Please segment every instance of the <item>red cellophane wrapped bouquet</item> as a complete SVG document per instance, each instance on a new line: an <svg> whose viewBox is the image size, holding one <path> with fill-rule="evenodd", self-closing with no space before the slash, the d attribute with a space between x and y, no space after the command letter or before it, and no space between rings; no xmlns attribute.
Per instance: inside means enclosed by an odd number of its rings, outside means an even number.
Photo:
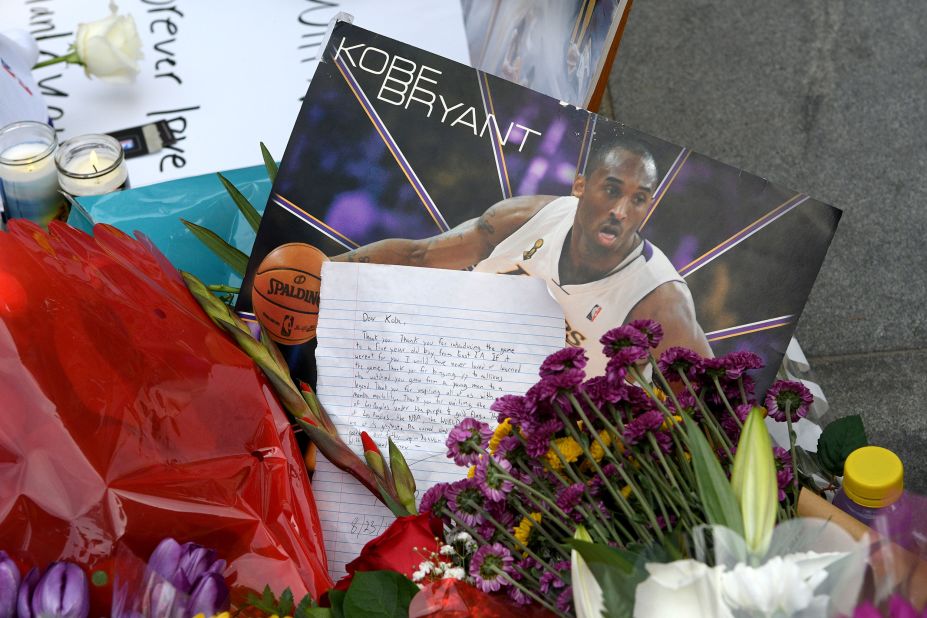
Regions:
<svg viewBox="0 0 927 618"><path fill-rule="evenodd" d="M270 582L275 589L289 587L299 599L306 591L316 597L329 587L320 525L300 453L284 413L260 371L210 320L189 293L180 275L146 238L134 239L109 226L97 225L94 238L56 222L47 232L30 223L12 222L8 233L0 233L0 547L25 566L64 559L78 563L88 571L110 570L117 547L146 557L165 536L217 548L228 564L224 574L235 597ZM92 615L104 614L106 600L101 600Z"/></svg>

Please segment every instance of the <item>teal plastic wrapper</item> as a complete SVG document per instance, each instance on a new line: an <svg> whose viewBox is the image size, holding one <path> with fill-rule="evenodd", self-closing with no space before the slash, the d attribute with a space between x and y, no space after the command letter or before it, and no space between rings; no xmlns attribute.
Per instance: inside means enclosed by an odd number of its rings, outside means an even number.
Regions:
<svg viewBox="0 0 927 618"><path fill-rule="evenodd" d="M199 241L182 223L181 218L209 229L227 242L249 255L256 236L215 174L206 174L98 196L78 198L79 206L71 209L68 224L91 234L93 223L107 223L131 235L138 231L149 237L177 269L193 273L206 284L239 285L242 278ZM271 186L264 165L222 172L241 192L259 212L263 212Z"/></svg>

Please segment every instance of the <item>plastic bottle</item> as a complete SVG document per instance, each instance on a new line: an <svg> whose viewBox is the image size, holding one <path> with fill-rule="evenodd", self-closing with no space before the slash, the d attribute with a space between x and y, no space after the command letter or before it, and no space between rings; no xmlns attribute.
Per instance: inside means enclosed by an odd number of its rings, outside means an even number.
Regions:
<svg viewBox="0 0 927 618"><path fill-rule="evenodd" d="M843 486L836 494L833 504L839 508L902 546L910 546L912 542L910 533L911 521L911 509L904 490L904 467L899 457L890 450L875 446L866 446L853 451L845 461Z"/></svg>

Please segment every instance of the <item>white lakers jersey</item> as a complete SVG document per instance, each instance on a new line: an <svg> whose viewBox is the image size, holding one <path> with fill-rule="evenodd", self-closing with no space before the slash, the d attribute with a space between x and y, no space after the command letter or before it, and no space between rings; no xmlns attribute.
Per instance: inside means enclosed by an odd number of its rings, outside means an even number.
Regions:
<svg viewBox="0 0 927 618"><path fill-rule="evenodd" d="M610 274L599 280L579 285L560 285L559 262L567 234L572 228L579 199L570 195L555 199L545 206L519 229L499 244L488 258L476 265L475 271L535 276L545 280L550 291L563 309L566 321L566 341L567 345L585 348L589 359L586 374L590 377L604 373L606 362L599 339L607 331L624 323L632 309L646 296L658 286L671 281L684 281L662 252L646 240Z"/></svg>

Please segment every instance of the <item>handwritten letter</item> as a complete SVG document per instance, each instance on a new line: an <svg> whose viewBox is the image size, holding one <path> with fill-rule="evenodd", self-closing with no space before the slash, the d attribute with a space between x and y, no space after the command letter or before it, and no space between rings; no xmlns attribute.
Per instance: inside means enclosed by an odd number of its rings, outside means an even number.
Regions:
<svg viewBox="0 0 927 618"><path fill-rule="evenodd" d="M369 264L327 263L323 265L317 351L318 395L348 445L362 456L360 432L366 430L386 454L387 437L391 437L404 454L416 478L419 498L433 484L461 479L466 472L446 457L445 440L450 428L469 415L495 426L495 414L488 408L496 398L506 393L523 394L537 379L537 367L546 356L563 347L563 313L539 278ZM323 526L331 574L336 579L344 573L344 564L358 555L363 545L387 527L394 517L360 484L321 457L312 483Z"/></svg>

